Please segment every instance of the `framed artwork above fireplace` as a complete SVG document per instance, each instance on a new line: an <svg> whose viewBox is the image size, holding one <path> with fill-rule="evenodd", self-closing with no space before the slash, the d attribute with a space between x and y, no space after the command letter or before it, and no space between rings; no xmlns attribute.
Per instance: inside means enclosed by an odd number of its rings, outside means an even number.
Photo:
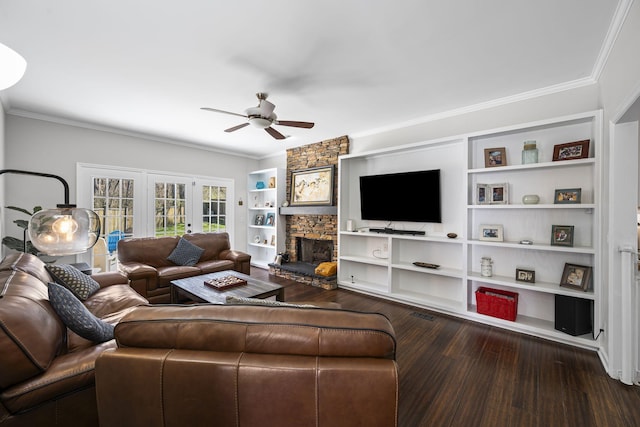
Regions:
<svg viewBox="0 0 640 427"><path fill-rule="evenodd" d="M333 187L334 165L292 171L291 175L291 189L290 206L306 206L333 205Z"/></svg>

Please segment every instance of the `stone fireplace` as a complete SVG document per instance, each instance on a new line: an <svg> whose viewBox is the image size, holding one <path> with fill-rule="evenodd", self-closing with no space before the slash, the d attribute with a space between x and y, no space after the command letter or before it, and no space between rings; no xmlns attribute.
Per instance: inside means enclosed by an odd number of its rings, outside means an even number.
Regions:
<svg viewBox="0 0 640 427"><path fill-rule="evenodd" d="M315 268L319 263L319 259L330 261L337 261L337 237L338 227L336 214L327 214L325 210L326 206L319 206L315 210L313 206L307 206L303 211L286 215L286 227L285 250L289 257L289 262L277 267L270 263L270 273L300 282L329 289L335 289L337 285L337 276L328 278L314 274ZM333 201L337 200L337 173L338 157L349 153L349 141L347 136L341 137L287 150L287 201L291 193L291 172L311 168L332 165L336 166L334 173Z"/></svg>

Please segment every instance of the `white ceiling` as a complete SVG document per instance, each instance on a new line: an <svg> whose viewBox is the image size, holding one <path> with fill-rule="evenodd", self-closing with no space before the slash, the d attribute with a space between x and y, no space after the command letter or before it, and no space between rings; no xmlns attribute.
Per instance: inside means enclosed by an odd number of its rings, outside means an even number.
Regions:
<svg viewBox="0 0 640 427"><path fill-rule="evenodd" d="M286 149L344 135L364 134L441 113L522 94L593 81L606 57L608 47L617 30L618 1L608 0L398 0L336 0L314 1L294 0L246 1L197 0L111 0L1 0L0 5L0 41L23 55L28 63L26 74L18 84L0 93L6 112L116 130L261 157ZM268 92L280 120L315 121L314 129L273 126L290 138L279 142L261 130L250 126L229 134L222 130L244 122L244 118L200 110L204 106L243 114L246 108L257 106L256 92Z"/></svg>

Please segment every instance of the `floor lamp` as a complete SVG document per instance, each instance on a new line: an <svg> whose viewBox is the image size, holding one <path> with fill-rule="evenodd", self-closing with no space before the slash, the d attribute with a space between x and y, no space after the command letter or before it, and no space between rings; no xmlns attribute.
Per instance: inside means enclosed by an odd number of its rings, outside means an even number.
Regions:
<svg viewBox="0 0 640 427"><path fill-rule="evenodd" d="M44 254L54 256L74 255L85 252L96 243L100 235L100 219L94 211L87 209L77 208L75 204L69 204L69 185L62 177L52 174L11 169L0 170L0 175L7 173L37 176L56 179L61 182L64 188L64 203L57 205L56 209L47 209L34 213L29 222L28 227L29 237L34 247Z"/></svg>

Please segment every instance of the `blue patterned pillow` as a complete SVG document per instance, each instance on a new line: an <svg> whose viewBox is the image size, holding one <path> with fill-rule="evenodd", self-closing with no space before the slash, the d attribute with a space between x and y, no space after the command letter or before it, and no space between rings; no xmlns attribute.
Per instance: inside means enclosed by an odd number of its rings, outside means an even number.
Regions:
<svg viewBox="0 0 640 427"><path fill-rule="evenodd" d="M73 266L64 264L52 265L46 265L47 270L53 278L55 282L63 286L69 290L79 299L83 301L100 289L100 285L96 281Z"/></svg>
<svg viewBox="0 0 640 427"><path fill-rule="evenodd" d="M199 260L204 250L185 239L181 237L176 247L172 252L167 259L175 264L185 266L192 266L196 264Z"/></svg>
<svg viewBox="0 0 640 427"><path fill-rule="evenodd" d="M105 342L114 338L114 326L103 321L91 313L73 293L63 286L56 283L49 283L48 287L49 301L56 312L61 318L64 324L79 336L97 343Z"/></svg>

